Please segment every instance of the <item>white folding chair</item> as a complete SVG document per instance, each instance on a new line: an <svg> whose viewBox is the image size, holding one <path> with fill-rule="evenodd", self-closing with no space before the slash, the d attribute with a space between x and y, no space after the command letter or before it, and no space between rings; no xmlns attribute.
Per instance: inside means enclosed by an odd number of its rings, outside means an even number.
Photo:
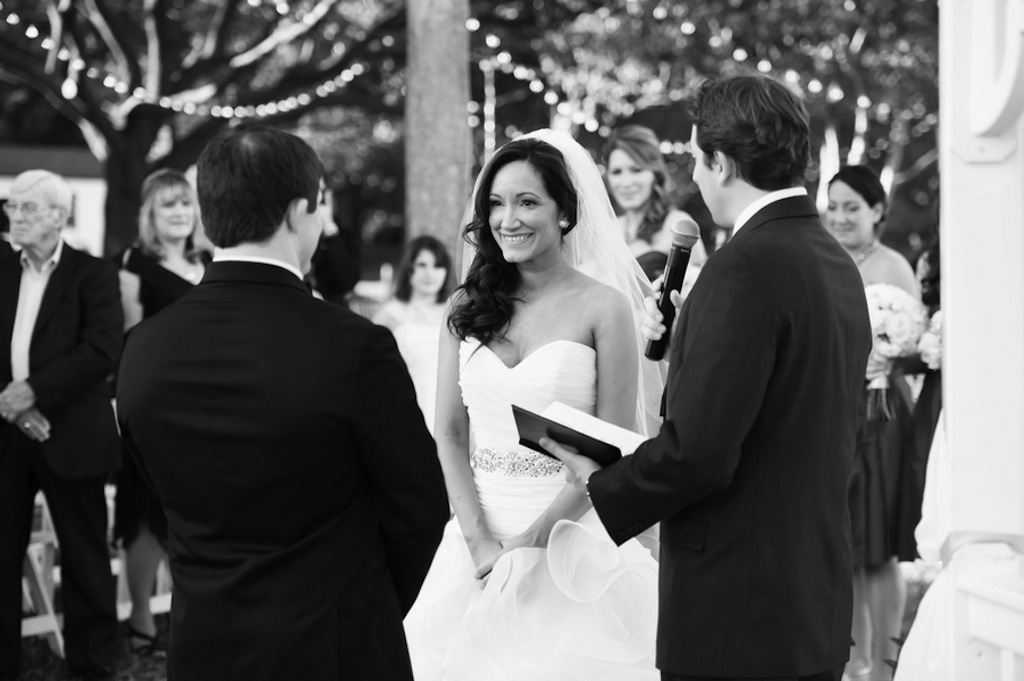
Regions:
<svg viewBox="0 0 1024 681"><path fill-rule="evenodd" d="M23 563L23 596L25 603L33 614L22 619L22 637L45 635L53 652L63 658L64 644L61 628L62 619L55 611L53 606L54 588L54 568L57 539L45 498L40 491L35 498L36 510L29 544Z"/></svg>

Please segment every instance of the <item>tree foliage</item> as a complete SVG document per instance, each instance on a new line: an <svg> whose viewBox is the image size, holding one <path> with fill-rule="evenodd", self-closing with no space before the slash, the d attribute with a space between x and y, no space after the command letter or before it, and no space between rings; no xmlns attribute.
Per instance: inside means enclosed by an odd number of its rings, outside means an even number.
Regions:
<svg viewBox="0 0 1024 681"><path fill-rule="evenodd" d="M811 114L817 156L810 180L829 175L842 162L866 162L891 182L896 213L889 222L904 230L923 231L937 194L938 13L936 0L708 0L685 3L666 0L474 0L471 4L471 99L468 112L479 149L488 141L498 144L520 131L561 122L570 125L595 152L612 127L628 121L656 121L656 130L670 141L684 141L689 129L684 100L702 77L748 71L769 73L802 92ZM251 119L299 127L318 146L338 184L380 197L400 193L406 53L405 3L393 0L4 0L0 12L0 77L28 85L79 128L98 157L108 159L108 250L132 237L139 184L146 173L161 166L187 167L212 136L229 124ZM683 156L669 154L684 196L693 194ZM493 85L494 129L484 130L485 85Z"/></svg>
<svg viewBox="0 0 1024 681"><path fill-rule="evenodd" d="M677 3L660 0L619 0L577 17L567 28L549 34L544 42L550 48L541 59L550 80L565 93L570 118L602 131L651 108L668 107L680 111L694 84L704 77L756 71L780 78L802 93L811 115L815 145L821 152L810 179L836 171L840 163L868 163L890 181L896 198L911 212L934 204L937 194L938 12L935 0L709 0L699 3Z"/></svg>
<svg viewBox="0 0 1024 681"><path fill-rule="evenodd" d="M3 5L0 47L0 73L38 91L57 111L77 125L96 157L106 162L108 186L107 249L114 250L132 239L139 189L146 174L159 167L188 167L208 141L228 124L256 118L267 124L290 124L319 108L341 106L385 114L400 114L401 100L396 82L401 80L399 61L392 55L402 49L396 36L405 27L404 5L397 0L304 0L285 3L260 0L44 0L7 0Z"/></svg>

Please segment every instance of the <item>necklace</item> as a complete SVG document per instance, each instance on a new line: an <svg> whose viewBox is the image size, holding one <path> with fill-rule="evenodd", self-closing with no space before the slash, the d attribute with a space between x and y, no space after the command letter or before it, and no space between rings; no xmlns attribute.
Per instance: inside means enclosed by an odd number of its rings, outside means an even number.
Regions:
<svg viewBox="0 0 1024 681"><path fill-rule="evenodd" d="M880 242L876 239L861 253L854 257L855 265L859 266L864 262L872 255L876 252L880 244Z"/></svg>
<svg viewBox="0 0 1024 681"><path fill-rule="evenodd" d="M199 280L203 272L203 268L199 265L186 261L185 263L177 267L175 271L183 278L191 283L197 283Z"/></svg>

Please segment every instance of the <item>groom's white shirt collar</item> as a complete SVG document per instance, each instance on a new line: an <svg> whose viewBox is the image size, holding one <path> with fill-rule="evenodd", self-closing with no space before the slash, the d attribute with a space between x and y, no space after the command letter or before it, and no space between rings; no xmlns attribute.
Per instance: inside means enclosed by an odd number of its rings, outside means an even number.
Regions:
<svg viewBox="0 0 1024 681"><path fill-rule="evenodd" d="M733 228L732 237L760 210L770 204L783 199L807 195L807 189L801 186L783 189L774 191L756 200L745 208L738 217Z"/></svg>
<svg viewBox="0 0 1024 681"><path fill-rule="evenodd" d="M219 249L215 249L213 262L245 262L272 265L282 268L292 273L301 281L303 277L300 271L290 264L280 260L271 258L256 256L226 255Z"/></svg>

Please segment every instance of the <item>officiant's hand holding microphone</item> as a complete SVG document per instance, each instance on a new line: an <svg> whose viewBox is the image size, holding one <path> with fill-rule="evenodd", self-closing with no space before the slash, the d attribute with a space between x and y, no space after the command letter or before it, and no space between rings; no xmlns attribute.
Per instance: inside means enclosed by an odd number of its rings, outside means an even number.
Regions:
<svg viewBox="0 0 1024 681"><path fill-rule="evenodd" d="M699 226L691 220L685 218L672 226L672 246L664 273L651 285L654 295L644 300L645 314L640 324L640 334L648 341L644 357L657 362L664 357L669 341L671 325L683 303L682 289L692 248L700 238ZM565 464L567 481L579 491L589 496L587 485L590 475L602 467L592 459L578 454L573 447L560 444L549 438L541 438L539 444Z"/></svg>
<svg viewBox="0 0 1024 681"><path fill-rule="evenodd" d="M645 353L647 359L658 361L664 358L670 339L672 324L683 303L682 290L692 249L700 238L699 226L693 220L683 219L672 225L672 245L663 275L652 284L654 296L644 299L645 315L641 322L640 334L648 340Z"/></svg>

